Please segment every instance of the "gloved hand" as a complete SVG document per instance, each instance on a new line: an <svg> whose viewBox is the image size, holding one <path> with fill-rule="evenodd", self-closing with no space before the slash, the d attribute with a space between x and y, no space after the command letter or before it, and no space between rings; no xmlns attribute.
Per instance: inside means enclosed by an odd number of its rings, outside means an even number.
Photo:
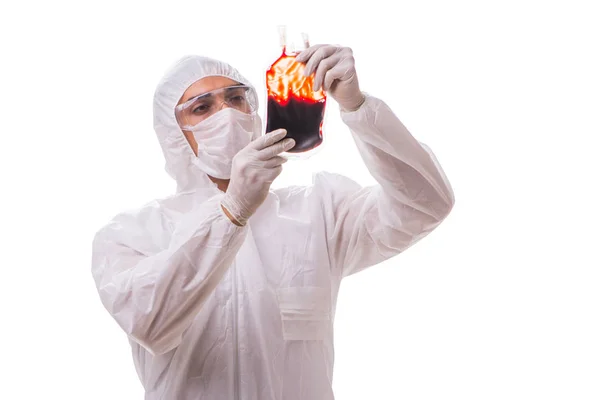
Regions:
<svg viewBox="0 0 600 400"><path fill-rule="evenodd" d="M282 165L288 160L278 155L293 148L296 142L292 139L282 140L288 132L284 129L279 129L256 139L243 149L233 158L231 176L228 188L222 201L221 205L242 227L265 200L269 192L271 184L282 171Z"/></svg>
<svg viewBox="0 0 600 400"><path fill-rule="evenodd" d="M314 90L318 91L321 87L333 97L344 111L356 111L366 99L360 90L352 50L347 47L342 47L331 45L315 45L303 51L296 57L296 61L306 63L304 74L308 76L315 72L314 85Z"/></svg>

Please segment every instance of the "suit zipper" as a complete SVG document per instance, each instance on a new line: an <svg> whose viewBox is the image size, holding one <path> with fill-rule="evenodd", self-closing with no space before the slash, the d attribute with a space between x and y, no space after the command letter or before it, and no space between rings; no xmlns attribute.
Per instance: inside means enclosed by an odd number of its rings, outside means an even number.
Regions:
<svg viewBox="0 0 600 400"><path fill-rule="evenodd" d="M234 348L233 352L234 364L234 399L239 400L239 361L238 356L239 352L238 333L238 309L237 282L236 263L234 260L232 268L233 306L233 332Z"/></svg>

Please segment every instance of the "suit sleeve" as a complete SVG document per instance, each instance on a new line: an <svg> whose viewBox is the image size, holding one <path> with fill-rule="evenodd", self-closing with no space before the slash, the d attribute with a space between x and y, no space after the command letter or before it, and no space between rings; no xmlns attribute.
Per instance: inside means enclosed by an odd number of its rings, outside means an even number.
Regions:
<svg viewBox="0 0 600 400"><path fill-rule="evenodd" d="M97 233L93 242L92 273L103 305L126 333L153 354L163 354L178 346L184 333L225 274L232 263L245 238L247 228L234 226L220 208L220 194L199 205L185 216L176 226L169 228L157 207L146 208L136 215L122 214ZM172 229L169 241L161 246L163 251L153 253L147 249L156 248L156 232Z"/></svg>

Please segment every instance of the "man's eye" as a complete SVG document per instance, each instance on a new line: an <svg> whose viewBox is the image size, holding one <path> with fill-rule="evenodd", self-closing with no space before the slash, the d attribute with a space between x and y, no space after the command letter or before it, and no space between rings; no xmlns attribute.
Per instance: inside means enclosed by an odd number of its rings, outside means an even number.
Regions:
<svg viewBox="0 0 600 400"><path fill-rule="evenodd" d="M235 104L241 104L245 102L245 97L241 95L237 95L239 96L234 96L229 99L229 101Z"/></svg>
<svg viewBox="0 0 600 400"><path fill-rule="evenodd" d="M197 106L191 111L195 114L199 114L207 112L210 108L210 105L205 104L201 104Z"/></svg>

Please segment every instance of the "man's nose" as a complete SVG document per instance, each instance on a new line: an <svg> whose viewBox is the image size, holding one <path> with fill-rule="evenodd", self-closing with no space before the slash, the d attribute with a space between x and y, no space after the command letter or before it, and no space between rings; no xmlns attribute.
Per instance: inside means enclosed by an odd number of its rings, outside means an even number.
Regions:
<svg viewBox="0 0 600 400"><path fill-rule="evenodd" d="M225 101L221 101L220 104L219 109L218 107L219 111L223 109L224 108L230 108L230 105Z"/></svg>

